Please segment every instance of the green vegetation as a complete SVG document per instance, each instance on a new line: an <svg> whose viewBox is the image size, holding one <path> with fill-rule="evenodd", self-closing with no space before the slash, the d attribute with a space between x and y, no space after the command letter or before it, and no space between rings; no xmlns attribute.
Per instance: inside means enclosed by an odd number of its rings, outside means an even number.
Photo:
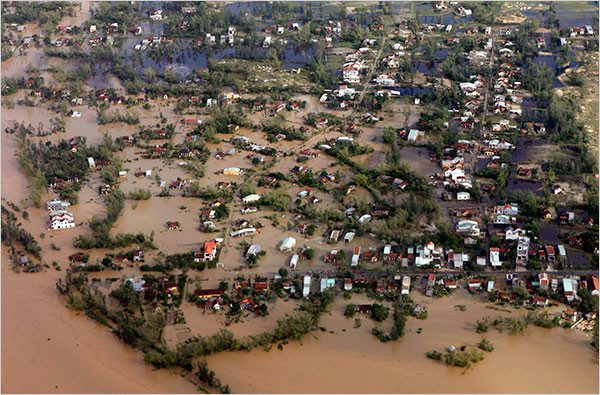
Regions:
<svg viewBox="0 0 600 395"><path fill-rule="evenodd" d="M445 353L443 353L433 350L426 353L427 357L434 360L440 361L444 358L444 363L449 366L463 368L469 368L474 363L481 362L484 358L483 354L480 350L473 348L467 351L465 346L460 348L462 349L458 350L451 349Z"/></svg>
<svg viewBox="0 0 600 395"><path fill-rule="evenodd" d="M493 351L494 350L494 346L492 344L487 338L483 338L478 344L478 347L483 350L489 352Z"/></svg>
<svg viewBox="0 0 600 395"><path fill-rule="evenodd" d="M149 200L151 196L152 196L150 191L146 189L139 188L132 191L128 193L128 198L132 200Z"/></svg>
<svg viewBox="0 0 600 395"><path fill-rule="evenodd" d="M17 217L3 205L1 206L2 214L1 228L2 230L1 235L2 241L5 245L13 247L15 246L15 242L20 243L27 252L39 259L41 258L41 248L33 236L29 232L22 228L20 223L17 222Z"/></svg>
<svg viewBox="0 0 600 395"><path fill-rule="evenodd" d="M109 113L107 110L102 109L98 111L97 120L98 118L98 124L102 125L112 123L123 122L130 125L139 124L139 115L136 113L128 111L115 110Z"/></svg>
<svg viewBox="0 0 600 395"><path fill-rule="evenodd" d="M197 376L201 381L207 384L214 389L219 393L226 394L230 394L231 391L228 385L223 385L221 381L217 378L215 372L209 369L206 361L202 360L196 364Z"/></svg>
<svg viewBox="0 0 600 395"><path fill-rule="evenodd" d="M389 315L389 308L377 303L372 304L371 313L371 318L375 321L377 322L381 322L385 320Z"/></svg>

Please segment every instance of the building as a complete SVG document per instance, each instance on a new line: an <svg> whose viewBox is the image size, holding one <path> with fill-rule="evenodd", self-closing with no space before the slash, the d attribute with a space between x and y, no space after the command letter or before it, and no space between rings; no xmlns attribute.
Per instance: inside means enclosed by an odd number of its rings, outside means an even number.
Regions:
<svg viewBox="0 0 600 395"><path fill-rule="evenodd" d="M550 283L550 281L547 273L539 273L538 278L539 278L540 288L547 291Z"/></svg>
<svg viewBox="0 0 600 395"><path fill-rule="evenodd" d="M194 262L198 263L199 262L211 262L216 257L217 251L217 241L205 241L202 248L198 251L194 253Z"/></svg>
<svg viewBox="0 0 600 395"><path fill-rule="evenodd" d="M401 294L404 295L408 295L410 291L411 279L409 276L403 276L402 279L402 283Z"/></svg>
<svg viewBox="0 0 600 395"><path fill-rule="evenodd" d="M216 288L218 289L197 289L194 291L194 295L199 298L202 299L207 299L212 298L219 297L225 293L225 290L220 288Z"/></svg>
<svg viewBox="0 0 600 395"><path fill-rule="evenodd" d="M229 168L224 168L223 170L223 174L226 175L234 176L238 176L242 173L240 168L232 167Z"/></svg>
<svg viewBox="0 0 600 395"><path fill-rule="evenodd" d="M574 300L574 296L575 296L573 288L573 283L571 279L569 278L564 278L563 281L563 289L565 297L568 302L573 302Z"/></svg>
<svg viewBox="0 0 600 395"><path fill-rule="evenodd" d="M456 231L457 233L471 236L479 236L480 234L480 230L476 221L470 220L460 220L456 225Z"/></svg>
<svg viewBox="0 0 600 395"><path fill-rule="evenodd" d="M502 266L502 262L500 260L500 249L496 247L493 247L489 249L489 257L490 263L493 267L497 267Z"/></svg>
<svg viewBox="0 0 600 395"><path fill-rule="evenodd" d="M245 255L247 258L251 256L255 256L259 254L261 250L261 246L258 244L253 244L248 247L248 248Z"/></svg>
<svg viewBox="0 0 600 395"><path fill-rule="evenodd" d="M256 232L256 228L252 227L246 227L248 228L243 228L236 231L234 231L230 232L230 237L238 237L254 235Z"/></svg>
<svg viewBox="0 0 600 395"><path fill-rule="evenodd" d="M530 242L530 238L526 236L520 236L517 240L517 249L516 262L517 266L526 266L527 262L528 262Z"/></svg>
<svg viewBox="0 0 600 395"><path fill-rule="evenodd" d="M47 203L47 210L50 212L59 211L63 211L67 209L70 205L71 204L67 201L63 201L58 199L54 199L48 202Z"/></svg>
<svg viewBox="0 0 600 395"><path fill-rule="evenodd" d="M303 289L302 294L305 298L309 296L310 292L311 280L312 282L311 276L307 275L305 275L303 279Z"/></svg>
<svg viewBox="0 0 600 395"><path fill-rule="evenodd" d="M261 199L261 195L257 194L251 194L242 198L242 202L245 204L253 203L257 202Z"/></svg>
<svg viewBox="0 0 600 395"><path fill-rule="evenodd" d="M75 227L74 214L63 210L58 210L50 212L49 229L53 230L66 229Z"/></svg>
<svg viewBox="0 0 600 395"><path fill-rule="evenodd" d="M351 258L351 267L353 267L357 266L360 258L361 252L361 248L360 246L356 246L355 248L354 246L353 254Z"/></svg>
<svg viewBox="0 0 600 395"><path fill-rule="evenodd" d="M470 200L471 198L470 193L468 192L458 192L457 195L457 200L459 201L463 201Z"/></svg>
<svg viewBox="0 0 600 395"><path fill-rule="evenodd" d="M280 251L283 252L289 251L296 246L296 239L292 237L288 237L283 240L282 240L281 244L279 248Z"/></svg>
<svg viewBox="0 0 600 395"><path fill-rule="evenodd" d="M333 278L322 278L320 284L320 291L322 292L328 288L336 287L335 286L335 279Z"/></svg>

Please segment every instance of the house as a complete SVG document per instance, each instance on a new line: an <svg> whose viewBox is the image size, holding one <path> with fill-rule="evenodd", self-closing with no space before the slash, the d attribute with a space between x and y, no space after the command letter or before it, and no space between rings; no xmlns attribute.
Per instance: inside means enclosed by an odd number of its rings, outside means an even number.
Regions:
<svg viewBox="0 0 600 395"><path fill-rule="evenodd" d="M303 287L302 296L306 298L307 297L309 296L310 292L310 288L312 279L310 275L305 275L303 279Z"/></svg>
<svg viewBox="0 0 600 395"><path fill-rule="evenodd" d="M489 259L490 263L493 267L497 267L502 266L502 262L500 260L500 249L496 247L493 247L489 249Z"/></svg>
<svg viewBox="0 0 600 395"><path fill-rule="evenodd" d="M239 237L253 235L256 233L256 228L252 227L246 227L248 228L243 228L236 231L234 231L230 232L230 237Z"/></svg>
<svg viewBox="0 0 600 395"><path fill-rule="evenodd" d="M456 289L457 287L457 281L451 278L445 278L447 279L443 279L442 282L445 287L449 289Z"/></svg>
<svg viewBox="0 0 600 395"><path fill-rule="evenodd" d="M402 283L401 294L404 295L408 295L410 291L411 279L409 276L403 276L402 279Z"/></svg>
<svg viewBox="0 0 600 395"><path fill-rule="evenodd" d="M87 160L89 168L92 169L96 167L96 165L93 157L87 157Z"/></svg>
<svg viewBox="0 0 600 395"><path fill-rule="evenodd" d="M137 250L133 252L133 260L134 262L138 262L143 261L144 257L144 251L142 250Z"/></svg>
<svg viewBox="0 0 600 395"><path fill-rule="evenodd" d="M179 229L180 227L180 223L177 221L167 221L167 226L168 230L172 230Z"/></svg>
<svg viewBox="0 0 600 395"><path fill-rule="evenodd" d="M146 282L143 277L144 276L135 276L125 279L125 284L129 283L134 291L136 292L140 292L144 290L144 286Z"/></svg>
<svg viewBox="0 0 600 395"><path fill-rule="evenodd" d="M344 236L344 242L349 243L353 240L355 236L355 232L353 231L348 231Z"/></svg>
<svg viewBox="0 0 600 395"><path fill-rule="evenodd" d="M257 202L261 199L261 195L257 194L251 194L242 198L242 202L245 204L253 203Z"/></svg>
<svg viewBox="0 0 600 395"><path fill-rule="evenodd" d="M546 297L540 296L534 296L532 300L532 301L536 306L541 307L546 307L548 303L548 299Z"/></svg>
<svg viewBox="0 0 600 395"><path fill-rule="evenodd" d="M569 302L573 302L574 300L574 296L573 283L571 279L569 278L563 278L563 287L564 295L567 301Z"/></svg>
<svg viewBox="0 0 600 395"><path fill-rule="evenodd" d="M482 285L482 280L476 279L470 279L468 280L467 281L468 290L472 292L481 289Z"/></svg>
<svg viewBox="0 0 600 395"><path fill-rule="evenodd" d="M412 141L414 142L421 138L423 134L424 133L420 131L415 129L411 129L408 134L407 137L407 141Z"/></svg>
<svg viewBox="0 0 600 395"><path fill-rule="evenodd" d="M58 210L50 212L49 229L54 230L62 229L66 229L75 227L75 222L73 213L68 212L64 210Z"/></svg>
<svg viewBox="0 0 600 395"><path fill-rule="evenodd" d="M322 278L320 284L320 291L322 292L326 290L327 288L331 288L335 286L335 279L333 278Z"/></svg>
<svg viewBox="0 0 600 395"><path fill-rule="evenodd" d="M267 292L269 289L269 285L267 281L256 281L253 285L254 290L255 290L259 292Z"/></svg>
<svg viewBox="0 0 600 395"><path fill-rule="evenodd" d="M417 252L414 263L416 266L420 266L435 265L436 267L440 267L440 262L443 255L443 247L436 247L433 242L429 242L424 246L417 246Z"/></svg>
<svg viewBox="0 0 600 395"><path fill-rule="evenodd" d="M287 237L282 241L280 246L279 249L282 252L289 251L296 246L296 239L292 237Z"/></svg>
<svg viewBox="0 0 600 395"><path fill-rule="evenodd" d="M361 252L361 248L360 246L356 246L355 248L354 246L353 254L351 258L351 267L353 267L357 266L360 258Z"/></svg>
<svg viewBox="0 0 600 395"><path fill-rule="evenodd" d="M232 168L227 168L223 169L223 174L226 175L235 176L239 176L241 173L241 169L236 167L230 167Z"/></svg>
<svg viewBox="0 0 600 395"><path fill-rule="evenodd" d="M480 234L480 230L476 221L470 220L460 220L456 225L456 232L460 234L464 234L472 236L477 236Z"/></svg>
<svg viewBox="0 0 600 395"><path fill-rule="evenodd" d="M457 195L457 200L459 201L463 201L470 200L471 198L470 193L468 192L458 192Z"/></svg>
<svg viewBox="0 0 600 395"><path fill-rule="evenodd" d="M344 289L345 291L349 291L352 290L353 286L352 285L352 280L349 278L345 278L344 281Z"/></svg>
<svg viewBox="0 0 600 395"><path fill-rule="evenodd" d="M63 201L58 199L54 199L52 200L47 202L47 210L50 212L59 211L63 211L67 209L70 205L71 204L67 201Z"/></svg>
<svg viewBox="0 0 600 395"><path fill-rule="evenodd" d="M214 260L216 256L217 252L217 241L204 241L202 248L194 253L194 262L198 263L199 262L210 262Z"/></svg>
<svg viewBox="0 0 600 395"><path fill-rule="evenodd" d="M546 250L547 258L548 262L554 262L555 260L555 250L553 246L552 245L548 245L546 246Z"/></svg>
<svg viewBox="0 0 600 395"><path fill-rule="evenodd" d="M526 266L528 261L530 244L530 238L526 236L520 236L517 240L517 247L516 262L517 266Z"/></svg>
<svg viewBox="0 0 600 395"><path fill-rule="evenodd" d="M220 288L216 288L218 289L197 289L194 291L194 295L199 298L202 299L206 299L218 297L222 296L225 292L225 290Z"/></svg>
<svg viewBox="0 0 600 395"><path fill-rule="evenodd" d="M333 242L337 242L339 238L341 231L336 229L332 229L329 236L329 241Z"/></svg>
<svg viewBox="0 0 600 395"><path fill-rule="evenodd" d="M547 273L539 273L538 276L539 281L540 285L540 288L547 291L550 283L550 281Z"/></svg>
<svg viewBox="0 0 600 395"><path fill-rule="evenodd" d="M592 296L598 296L600 295L599 282L598 276L590 276L591 280L589 283L590 293L591 291Z"/></svg>

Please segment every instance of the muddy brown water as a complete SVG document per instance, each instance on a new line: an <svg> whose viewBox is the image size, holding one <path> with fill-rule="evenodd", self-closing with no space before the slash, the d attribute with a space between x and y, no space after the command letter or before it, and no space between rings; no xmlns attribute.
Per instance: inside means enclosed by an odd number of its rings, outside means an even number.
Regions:
<svg viewBox="0 0 600 395"><path fill-rule="evenodd" d="M274 392L295 393L327 392L338 393L556 393L571 392L598 393L598 374L597 355L589 345L589 338L581 333L559 329L549 330L531 327L522 335L512 336L491 332L485 335L493 343L495 351L485 354L485 359L467 371L449 367L425 357L427 350L442 350L448 346L475 345L483 336L475 332L475 321L484 316L495 316L499 314L459 291L458 295L432 302L422 301L429 309L429 319L422 321L409 319L406 336L394 343L381 343L369 333L375 324L363 316L361 328L354 329L354 320L343 317L342 309L347 301L337 301L331 315L325 315L321 323L329 331L306 337L301 343L289 343L282 352L274 348L269 353L259 350L248 353L224 353L207 358L211 367L222 381L230 385L233 391L249 393L270 393ZM466 305L467 311L461 312L453 307L458 304ZM381 326L388 331L391 323L387 322ZM356 303L367 302L362 298L358 298ZM422 332L417 334L417 328L422 328Z"/></svg>

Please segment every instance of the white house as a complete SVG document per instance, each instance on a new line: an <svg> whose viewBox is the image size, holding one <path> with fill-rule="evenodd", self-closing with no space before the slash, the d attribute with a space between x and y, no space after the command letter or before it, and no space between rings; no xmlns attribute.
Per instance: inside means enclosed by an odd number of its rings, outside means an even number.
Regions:
<svg viewBox="0 0 600 395"><path fill-rule="evenodd" d="M457 233L465 234L473 236L477 236L480 234L480 230L476 221L468 220L460 220L456 225L456 229Z"/></svg>
<svg viewBox="0 0 600 395"><path fill-rule="evenodd" d="M87 159L89 168L94 168L96 167L95 162L93 157L88 157Z"/></svg>
<svg viewBox="0 0 600 395"><path fill-rule="evenodd" d="M322 278L320 284L320 291L322 292L328 288L331 288L335 286L335 279L331 278Z"/></svg>
<svg viewBox="0 0 600 395"><path fill-rule="evenodd" d="M457 195L457 200L462 201L470 200L471 198L470 193L468 192L458 192Z"/></svg>
<svg viewBox="0 0 600 395"><path fill-rule="evenodd" d="M291 257L290 262L290 267L295 269L299 261L299 255L297 254L295 254Z"/></svg>
<svg viewBox="0 0 600 395"><path fill-rule="evenodd" d="M292 237L286 237L281 243L279 250L283 252L285 251L289 251L296 246L296 239Z"/></svg>
<svg viewBox="0 0 600 395"><path fill-rule="evenodd" d="M493 267L497 267L502 265L502 263L500 260L500 249L498 248L493 248L495 247L489 249L489 257L490 263Z"/></svg>
<svg viewBox="0 0 600 395"><path fill-rule="evenodd" d="M68 212L64 210L57 210L50 213L49 229L55 230L60 229L64 229L71 228L75 227L75 222L73 213Z"/></svg>
<svg viewBox="0 0 600 395"><path fill-rule="evenodd" d="M233 237L239 237L244 236L253 235L256 233L256 229L253 227L247 227L249 228L244 228L236 231L230 232L230 236Z"/></svg>
<svg viewBox="0 0 600 395"><path fill-rule="evenodd" d="M308 297L310 293L310 289L312 278L311 280L311 276L307 275L305 275L303 279L303 291L302 293L303 297Z"/></svg>
<svg viewBox="0 0 600 395"><path fill-rule="evenodd" d="M242 202L245 204L257 202L261 199L261 195L257 194L251 194L242 198Z"/></svg>
<svg viewBox="0 0 600 395"><path fill-rule="evenodd" d="M68 201L63 201L58 199L54 199L48 202L47 203L47 210L50 212L59 211L63 211L71 205Z"/></svg>
<svg viewBox="0 0 600 395"><path fill-rule="evenodd" d="M248 249L246 252L246 257L256 255L261 252L261 248L259 244L252 244Z"/></svg>

